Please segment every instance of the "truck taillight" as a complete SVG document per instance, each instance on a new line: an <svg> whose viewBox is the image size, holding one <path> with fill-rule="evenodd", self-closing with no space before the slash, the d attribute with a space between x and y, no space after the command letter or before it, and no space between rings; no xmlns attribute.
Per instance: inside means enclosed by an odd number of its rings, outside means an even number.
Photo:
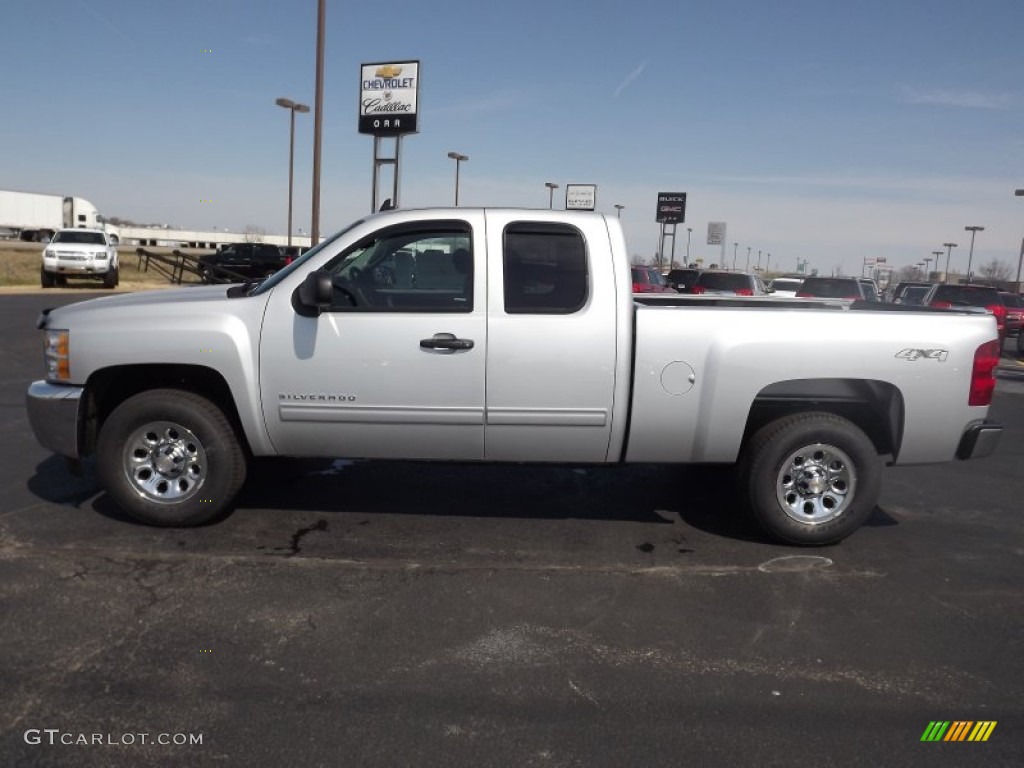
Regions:
<svg viewBox="0 0 1024 768"><path fill-rule="evenodd" d="M809 298L813 297L812 294L806 292L800 291L798 291L795 295L795 297L802 298Z"/></svg>
<svg viewBox="0 0 1024 768"><path fill-rule="evenodd" d="M702 286L695 286L690 287L690 292L693 294L704 294L706 289Z"/></svg>
<svg viewBox="0 0 1024 768"><path fill-rule="evenodd" d="M937 300L933 300L929 306L935 308L947 308L947 309L952 307L952 303L948 301Z"/></svg>
<svg viewBox="0 0 1024 768"><path fill-rule="evenodd" d="M735 290L735 294L741 296L753 296L753 290L749 288L740 288Z"/></svg>
<svg viewBox="0 0 1024 768"><path fill-rule="evenodd" d="M632 285L632 289L633 293L637 293L644 292L645 288L644 285L633 281Z"/></svg>
<svg viewBox="0 0 1024 768"><path fill-rule="evenodd" d="M999 363L1000 355L1000 345L998 340L993 340L978 347L974 355L969 394L969 406L990 406L995 385L995 370Z"/></svg>

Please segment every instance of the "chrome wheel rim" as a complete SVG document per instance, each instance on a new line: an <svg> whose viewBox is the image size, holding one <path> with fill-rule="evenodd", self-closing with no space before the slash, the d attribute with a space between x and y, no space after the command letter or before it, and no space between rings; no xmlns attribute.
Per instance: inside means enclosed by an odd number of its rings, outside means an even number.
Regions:
<svg viewBox="0 0 1024 768"><path fill-rule="evenodd" d="M123 464L126 477L136 492L148 500L158 503L179 503L193 497L204 484L208 471L208 462L206 452L202 444L192 431L174 422L161 421L145 424L135 431L127 442L123 456Z"/></svg>
<svg viewBox="0 0 1024 768"><path fill-rule="evenodd" d="M818 443L805 446L791 453L782 464L776 479L776 490L778 502L790 518L802 524L819 525L835 519L846 510L854 497L857 479L853 463L846 453L832 445Z"/></svg>

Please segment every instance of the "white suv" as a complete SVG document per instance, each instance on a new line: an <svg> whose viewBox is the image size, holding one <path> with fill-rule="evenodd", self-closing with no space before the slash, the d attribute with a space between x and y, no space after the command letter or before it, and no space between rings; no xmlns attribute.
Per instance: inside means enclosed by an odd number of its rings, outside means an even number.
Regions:
<svg viewBox="0 0 1024 768"><path fill-rule="evenodd" d="M105 231L91 229L61 229L55 233L50 242L44 249L41 270L41 284L43 288L66 284L66 277L81 277L101 279L105 288L114 288L119 283L118 251Z"/></svg>

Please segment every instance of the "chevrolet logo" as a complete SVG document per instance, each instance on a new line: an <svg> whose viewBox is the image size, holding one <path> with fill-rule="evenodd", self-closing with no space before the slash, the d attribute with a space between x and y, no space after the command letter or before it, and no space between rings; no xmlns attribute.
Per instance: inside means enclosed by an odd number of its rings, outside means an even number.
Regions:
<svg viewBox="0 0 1024 768"><path fill-rule="evenodd" d="M375 77L384 78L394 78L399 76L402 72L402 68L394 65L386 65L378 68L375 73Z"/></svg>

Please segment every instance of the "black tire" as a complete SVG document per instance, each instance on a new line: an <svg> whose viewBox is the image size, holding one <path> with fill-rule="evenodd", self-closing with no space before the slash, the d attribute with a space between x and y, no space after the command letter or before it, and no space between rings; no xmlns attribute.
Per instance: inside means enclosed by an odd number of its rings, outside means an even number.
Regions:
<svg viewBox="0 0 1024 768"><path fill-rule="evenodd" d="M872 442L862 430L847 419L825 412L803 412L783 417L760 428L745 446L737 469L742 498L759 525L775 539L799 545L825 545L840 541L858 529L872 514L881 491L882 463Z"/></svg>
<svg viewBox="0 0 1024 768"><path fill-rule="evenodd" d="M116 267L112 269L109 269L103 278L103 284L104 288L111 289L115 288L119 282L119 271Z"/></svg>
<svg viewBox="0 0 1024 768"><path fill-rule="evenodd" d="M97 446L97 467L104 488L118 506L134 518L151 525L169 527L183 527L200 525L218 517L230 506L246 477L246 458L234 428L221 410L207 399L193 393L172 389L154 389L130 397L114 409L101 428Z"/></svg>
<svg viewBox="0 0 1024 768"><path fill-rule="evenodd" d="M50 288L54 287L55 282L53 274L48 272L43 268L41 268L40 279L42 288Z"/></svg>
<svg viewBox="0 0 1024 768"><path fill-rule="evenodd" d="M1016 343L1017 353L1018 357L1024 357L1024 327L1018 333L1016 339Z"/></svg>

